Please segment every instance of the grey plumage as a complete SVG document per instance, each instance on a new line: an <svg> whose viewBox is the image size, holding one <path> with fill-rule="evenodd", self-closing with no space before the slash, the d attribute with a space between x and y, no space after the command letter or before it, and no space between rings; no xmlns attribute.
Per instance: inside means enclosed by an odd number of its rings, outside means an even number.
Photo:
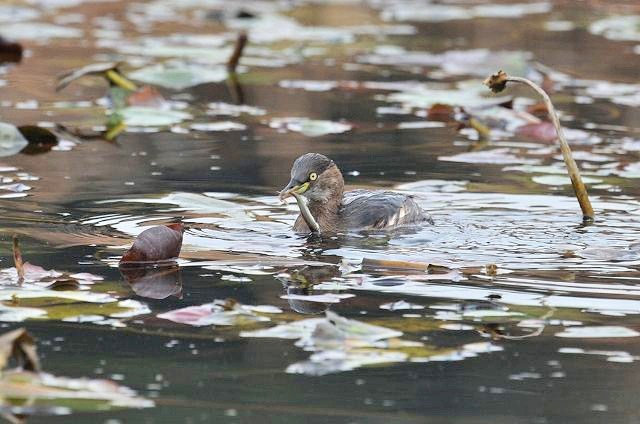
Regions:
<svg viewBox="0 0 640 424"><path fill-rule="evenodd" d="M344 181L341 173L333 161L323 155L315 153L307 153L296 160L292 166L290 183L281 191L281 199L294 195L302 195L308 198L308 210L320 227L320 233L334 233L338 231L366 229L390 229L408 225L433 224L431 217L415 201L412 196L386 191L355 190L344 193ZM310 232L309 227L303 215L299 215L293 229L298 232Z"/></svg>
<svg viewBox="0 0 640 424"><path fill-rule="evenodd" d="M428 223L433 224L432 217L420 207L411 196L389 191L354 190L345 192L339 214L343 217L347 228L360 228L383 229L389 227L395 227L410 224Z"/></svg>

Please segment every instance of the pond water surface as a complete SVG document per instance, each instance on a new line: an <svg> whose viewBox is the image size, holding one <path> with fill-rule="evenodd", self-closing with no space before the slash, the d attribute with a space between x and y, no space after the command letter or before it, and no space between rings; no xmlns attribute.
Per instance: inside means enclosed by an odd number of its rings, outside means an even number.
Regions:
<svg viewBox="0 0 640 424"><path fill-rule="evenodd" d="M69 301L48 293L32 299L3 279L1 319L4 330L24 325L35 336L44 369L57 375L111 379L154 401L154 408L89 411L3 406L5 413L27 412L27 422L126 423L228 422L311 423L626 423L640 421L636 395L640 385L640 263L639 226L640 130L640 8L632 2L464 2L326 1L266 2L25 0L0 5L0 35L20 40L26 50L22 63L0 65L0 121L18 125L65 125L70 132L86 134L104 126L107 84L101 77L86 77L55 93L56 74L94 62L123 61L122 71L140 83L155 84L167 101L159 108L128 110L128 129L114 141L68 136L49 152L0 156L0 231L0 268L12 268L11 236L18 233L25 259L46 269L100 275L104 279L79 286L88 299ZM338 164L349 188L390 188L411 194L433 215L435 226L390 233L356 233L322 238L298 236L290 230L298 210L294 203L283 205L275 194L287 183L293 159L309 151L324 153ZM499 69L532 78L550 90L588 184L597 217L593 224L584 224L553 140L520 129L543 118L528 91L515 87L498 96L488 92L480 81ZM179 269L157 275L121 275L116 262L134 236L150 226L181 220L186 226ZM217 301L237 300L237 315L214 314L192 326L167 312ZM250 39L235 84L227 80L224 64L243 28ZM490 128L489 140L479 136L470 119ZM90 294L108 294L111 302L92 303ZM17 309L27 306L44 312L30 315ZM343 318L377 326L363 328ZM439 114L433 104L448 104Z"/></svg>

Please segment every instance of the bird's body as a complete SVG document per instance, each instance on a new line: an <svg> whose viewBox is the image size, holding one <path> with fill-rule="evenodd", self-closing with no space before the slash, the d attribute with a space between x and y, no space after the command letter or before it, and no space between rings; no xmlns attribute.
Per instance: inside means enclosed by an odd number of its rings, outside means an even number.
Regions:
<svg viewBox="0 0 640 424"><path fill-rule="evenodd" d="M393 229L404 226L433 223L431 218L415 201L412 196L386 191L355 190L344 192L344 180L337 166L331 160L320 154L307 153L296 160L291 171L291 181L281 194L282 199L293 193L300 194L308 198L307 208L319 226L321 233L334 233L343 231L368 229L377 230ZM294 231L306 234L311 231L302 213L294 223Z"/></svg>

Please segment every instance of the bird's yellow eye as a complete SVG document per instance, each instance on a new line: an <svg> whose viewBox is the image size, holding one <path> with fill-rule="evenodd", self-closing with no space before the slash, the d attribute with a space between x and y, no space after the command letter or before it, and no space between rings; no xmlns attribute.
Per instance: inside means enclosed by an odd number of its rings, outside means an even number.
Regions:
<svg viewBox="0 0 640 424"><path fill-rule="evenodd" d="M310 173L309 178L311 181L315 181L317 178L317 174L315 172L311 172L313 173Z"/></svg>

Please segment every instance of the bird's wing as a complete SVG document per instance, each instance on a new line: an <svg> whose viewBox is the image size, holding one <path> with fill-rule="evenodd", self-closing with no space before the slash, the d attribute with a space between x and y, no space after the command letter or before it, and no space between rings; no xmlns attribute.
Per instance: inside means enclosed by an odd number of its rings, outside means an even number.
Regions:
<svg viewBox="0 0 640 424"><path fill-rule="evenodd" d="M430 216L409 196L402 194L388 191L380 192L373 192L365 190L356 190L345 193L341 214L348 228L361 228L382 229L401 225L428 222L432 223Z"/></svg>

